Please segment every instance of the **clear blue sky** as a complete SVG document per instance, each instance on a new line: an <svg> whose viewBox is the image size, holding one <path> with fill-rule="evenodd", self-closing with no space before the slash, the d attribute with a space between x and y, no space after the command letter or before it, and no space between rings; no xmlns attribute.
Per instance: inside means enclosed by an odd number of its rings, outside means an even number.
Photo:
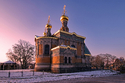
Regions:
<svg viewBox="0 0 125 83"><path fill-rule="evenodd" d="M60 18L62 14L63 10L63 6L66 5L67 15L69 18L68 26L70 32L75 32L79 35L85 36L86 38L85 42L90 51L92 55L96 55L102 53L107 53L121 57L119 56L125 57L125 0L0 0L0 58L0 62L3 61L7 60L6 56L6 52L12 47L12 45L18 42L18 40L22 39L28 41L32 44L35 44L34 40L34 36L37 35L42 36L48 19L49 14L50 16L50 22L52 26L52 34L54 33L61 28L62 24L61 26Z"/></svg>

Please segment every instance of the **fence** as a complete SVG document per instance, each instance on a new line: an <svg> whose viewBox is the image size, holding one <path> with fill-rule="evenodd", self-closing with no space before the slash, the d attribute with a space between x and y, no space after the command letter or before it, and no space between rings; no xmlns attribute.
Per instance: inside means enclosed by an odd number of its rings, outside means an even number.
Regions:
<svg viewBox="0 0 125 83"><path fill-rule="evenodd" d="M25 71L21 71L13 72L12 71L6 72L8 71L1 72L0 70L0 78L6 77L10 78L11 77L21 77L30 76L34 76L38 75L37 72L31 71L27 71L29 72ZM44 71L43 70L42 75L44 75Z"/></svg>

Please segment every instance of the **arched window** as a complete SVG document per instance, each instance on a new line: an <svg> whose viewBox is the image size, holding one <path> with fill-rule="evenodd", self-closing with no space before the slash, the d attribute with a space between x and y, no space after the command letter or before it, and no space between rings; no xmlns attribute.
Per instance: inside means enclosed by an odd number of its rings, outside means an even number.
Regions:
<svg viewBox="0 0 125 83"><path fill-rule="evenodd" d="M69 56L68 61L70 64L71 62L71 58Z"/></svg>
<svg viewBox="0 0 125 83"><path fill-rule="evenodd" d="M49 54L49 45L45 45L45 49L44 53L47 54Z"/></svg>
<svg viewBox="0 0 125 83"><path fill-rule="evenodd" d="M75 48L75 45L72 45L70 46Z"/></svg>
<svg viewBox="0 0 125 83"><path fill-rule="evenodd" d="M65 63L67 63L67 57L65 57Z"/></svg>

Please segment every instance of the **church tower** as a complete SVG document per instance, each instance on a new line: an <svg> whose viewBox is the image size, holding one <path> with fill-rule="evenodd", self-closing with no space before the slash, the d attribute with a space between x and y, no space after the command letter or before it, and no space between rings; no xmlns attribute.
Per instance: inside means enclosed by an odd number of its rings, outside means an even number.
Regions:
<svg viewBox="0 0 125 83"><path fill-rule="evenodd" d="M63 14L60 18L60 20L62 24L62 26L60 30L64 31L69 32L69 28L67 27L68 21L69 20L68 16L65 15L66 11L65 9L66 5L64 5L64 6L63 10L64 8Z"/></svg>
<svg viewBox="0 0 125 83"><path fill-rule="evenodd" d="M50 37L51 35L51 31L52 25L50 23L50 15L48 18L48 22L45 26L45 30L43 34L45 36ZM47 33L46 31L47 29Z"/></svg>

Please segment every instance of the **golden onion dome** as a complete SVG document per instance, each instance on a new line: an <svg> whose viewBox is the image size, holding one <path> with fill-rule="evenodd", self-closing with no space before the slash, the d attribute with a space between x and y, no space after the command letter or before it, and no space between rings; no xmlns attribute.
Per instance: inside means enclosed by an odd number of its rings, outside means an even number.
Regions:
<svg viewBox="0 0 125 83"><path fill-rule="evenodd" d="M43 35L46 36L46 33L44 31Z"/></svg>
<svg viewBox="0 0 125 83"><path fill-rule="evenodd" d="M68 21L69 20L68 16L64 15L63 14L60 18L60 21Z"/></svg>
<svg viewBox="0 0 125 83"><path fill-rule="evenodd" d="M45 26L46 28L50 28L51 30L52 26L51 24L46 24Z"/></svg>

